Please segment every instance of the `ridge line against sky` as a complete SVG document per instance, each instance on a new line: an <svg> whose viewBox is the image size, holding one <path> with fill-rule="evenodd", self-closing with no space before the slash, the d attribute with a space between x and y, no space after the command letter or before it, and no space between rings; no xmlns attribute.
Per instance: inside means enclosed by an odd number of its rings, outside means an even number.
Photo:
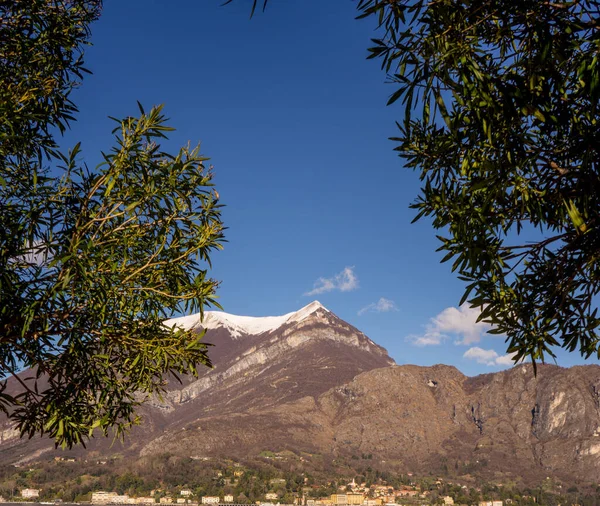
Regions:
<svg viewBox="0 0 600 506"><path fill-rule="evenodd" d="M305 0L301 2L270 1L266 11L249 19L248 4L236 1L224 7L216 0L163 3L155 1L106 2L100 19L92 28L92 46L85 52L86 67L93 72L71 96L80 109L78 119L61 143L67 148L82 140L83 155L91 167L111 145L113 123L107 118L137 114L137 100L146 108L161 103L175 130L163 147L168 151L199 140L214 169L216 187L225 206L223 214L228 242L224 250L213 255L211 276L221 281L218 293L226 313L251 315L284 314L305 305L307 297L318 295L323 304L387 349L396 362L430 365L442 362L454 365L469 375L508 367L504 337L486 334L484 326L476 322L477 312L465 306L457 307L464 287L441 261L434 231L426 220L410 225L415 213L408 208L420 189L417 175L403 168L388 138L395 135L399 109L385 106L391 90L378 63L366 59L370 39L376 35L374 20L356 20L355 2L348 0ZM583 362L577 355L558 352L558 364L566 366Z"/></svg>

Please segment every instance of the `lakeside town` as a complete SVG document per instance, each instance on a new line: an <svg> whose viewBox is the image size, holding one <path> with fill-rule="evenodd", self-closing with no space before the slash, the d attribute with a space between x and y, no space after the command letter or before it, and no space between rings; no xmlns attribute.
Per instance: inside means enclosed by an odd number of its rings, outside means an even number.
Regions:
<svg viewBox="0 0 600 506"><path fill-rule="evenodd" d="M165 454L132 460L123 457L87 459L57 456L32 462L0 465L0 503L75 504L95 505L230 506L246 505L265 506L543 506L600 506L600 485L588 485L547 477L534 481L517 480L492 474L486 479L474 473L479 469L487 469L488 463L484 461L477 463L440 461L435 472L425 474L409 471L390 471L368 453L328 462L318 455L265 451L250 461L202 457L188 458Z"/></svg>
<svg viewBox="0 0 600 506"><path fill-rule="evenodd" d="M383 484L376 484L368 486L366 482L358 483L353 479L349 484L339 486L339 492L322 497L310 497L315 487L302 487L302 495L295 496L292 503L281 503L282 495L274 491L264 493L264 499L250 503L242 503L233 494L197 496L191 489L181 488L176 495L165 495L164 490L153 490L149 495L136 497L112 491L95 491L90 494L89 501L82 501L77 504L108 505L148 505L153 504L168 505L191 505L238 506L242 504L255 504L259 506L385 506L437 504L445 506L453 506L457 504L451 495L432 494L432 490L424 490L416 484L408 485L397 488ZM17 496L8 500L0 495L0 503L18 503L61 504L62 500L50 501L40 501L43 489L25 488L17 492ZM489 500L477 501L473 506L503 506L514 502L510 499L504 500ZM282 479L271 480L272 485L281 484ZM434 484L441 486L446 484L439 478ZM460 489L468 489L464 484ZM529 498L536 504L535 498Z"/></svg>
<svg viewBox="0 0 600 506"><path fill-rule="evenodd" d="M348 486L352 491L343 493L331 494L330 496L313 499L308 498L304 495L295 499L293 503L288 505L279 502L279 494L272 492L265 494L265 501L256 501L256 505L265 506L329 506L388 506L402 504L402 498L415 498L426 500L430 494L426 491L419 490L415 487L403 487L399 490L383 485L376 485L367 489L364 482L360 487L353 481ZM166 505L178 505L182 504L193 505L223 505L232 506L237 504L233 495L229 494L222 496L203 496L196 498L190 489L181 489L178 497L170 496L160 496L159 491L155 491L149 496L133 497L115 492L99 491L91 493L90 504L107 505L159 504ZM21 489L17 502L36 502L40 499L41 489L28 489ZM503 501L499 500L492 501L479 501L477 506L503 506ZM438 503L447 506L455 506L454 499L450 496L443 496ZM0 503L14 503L15 499L8 501L0 495Z"/></svg>
<svg viewBox="0 0 600 506"><path fill-rule="evenodd" d="M244 505L269 506L600 506L600 485L592 486L546 477L536 482L516 481L507 477L484 479L473 473L478 469L468 462L455 462L452 466L441 460L438 472L426 474L408 471L392 472L381 467L371 454L364 454L316 466L320 455L277 453L266 450L250 462L228 459L184 458L168 454L131 460L122 457L91 459L58 456L26 464L0 464L0 503L50 504L198 506L233 506ZM487 469L487 463L483 461L477 464Z"/></svg>

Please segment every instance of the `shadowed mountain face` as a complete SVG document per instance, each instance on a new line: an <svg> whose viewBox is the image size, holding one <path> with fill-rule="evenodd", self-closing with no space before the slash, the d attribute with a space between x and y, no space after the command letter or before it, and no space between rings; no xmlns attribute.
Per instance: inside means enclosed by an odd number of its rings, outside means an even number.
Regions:
<svg viewBox="0 0 600 506"><path fill-rule="evenodd" d="M163 408L178 411L180 419L192 419L214 413L235 413L259 406L263 409L293 401L308 395L315 397L335 386L350 380L359 373L393 364L386 351L356 329L343 321L315 301L297 312L279 317L261 318L241 317L213 312L208 314L204 325L207 329L206 341L215 345L209 352L215 368L202 373L200 378L183 386L174 385ZM175 324L193 325L188 317L169 321Z"/></svg>
<svg viewBox="0 0 600 506"><path fill-rule="evenodd" d="M190 457L252 458L264 450L304 452L351 462L353 457L372 453L375 462L390 469L430 474L451 467L456 474L473 474L500 481L517 478L529 483L551 475L568 481L596 482L600 472L600 366L565 368L541 365L535 378L531 366L524 365L502 372L469 378L451 366L394 366L386 351L315 301L295 313L279 317L254 318L207 312L203 325L207 328L206 341L215 345L210 351L215 368L202 370L198 378L185 378L182 384L171 380L165 399L146 404L141 410L143 425L132 432L124 446L112 446L104 439L95 440L89 449L96 455L153 455L167 452ZM21 461L50 457L53 444L41 438L26 442L16 439L6 423L0 435L0 460ZM170 320L170 324L199 328L198 316Z"/></svg>
<svg viewBox="0 0 600 506"><path fill-rule="evenodd" d="M317 397L336 385L345 383L361 372L390 365L394 363L385 350L315 301L300 310L283 316L258 318L238 316L220 312L206 312L204 322L200 323L198 314L170 320L166 324L201 330L206 327L205 341L214 345L208 350L214 367L200 369L198 378L182 378L182 383L170 378L167 393L161 401L154 399L140 409L144 424L132 432L125 447L117 450L128 452L137 452L165 432L169 433L199 419L219 415L244 413L249 410L264 410L310 396ZM26 459L32 455L36 456L53 448L51 441L38 439L28 442L19 441L9 423L0 424L0 459ZM92 442L89 449L113 453L117 448L110 448L110 441L100 439Z"/></svg>

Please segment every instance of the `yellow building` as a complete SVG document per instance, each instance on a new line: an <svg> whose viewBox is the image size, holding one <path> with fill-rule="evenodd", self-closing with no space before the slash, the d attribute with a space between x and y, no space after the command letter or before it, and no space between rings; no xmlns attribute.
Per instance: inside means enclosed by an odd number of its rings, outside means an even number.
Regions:
<svg viewBox="0 0 600 506"><path fill-rule="evenodd" d="M331 504L336 505L347 505L347 494L332 494L331 497Z"/></svg>
<svg viewBox="0 0 600 506"><path fill-rule="evenodd" d="M364 500L364 495L360 493L348 493L346 494L347 498L347 504L350 505L362 505Z"/></svg>

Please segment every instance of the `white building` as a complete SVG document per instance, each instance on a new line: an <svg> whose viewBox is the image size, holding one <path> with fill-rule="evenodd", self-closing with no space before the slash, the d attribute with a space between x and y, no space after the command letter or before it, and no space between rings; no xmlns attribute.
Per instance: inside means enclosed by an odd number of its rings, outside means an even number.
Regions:
<svg viewBox="0 0 600 506"><path fill-rule="evenodd" d="M135 504L137 500L131 498L127 495L120 495L114 492L99 491L97 492L92 492L91 499L92 504Z"/></svg>
<svg viewBox="0 0 600 506"><path fill-rule="evenodd" d="M225 495L223 499L224 502L229 503L233 503L234 499L233 495Z"/></svg>
<svg viewBox="0 0 600 506"><path fill-rule="evenodd" d="M203 496L201 500L201 503L204 504L219 504L220 502L220 497L216 496Z"/></svg>
<svg viewBox="0 0 600 506"><path fill-rule="evenodd" d="M114 492L98 491L96 492L92 492L91 496L91 500L92 504L108 504L114 501L112 499L118 495Z"/></svg>
<svg viewBox="0 0 600 506"><path fill-rule="evenodd" d="M25 499L38 498L40 494L40 489L23 489L21 492L21 497Z"/></svg>
<svg viewBox="0 0 600 506"><path fill-rule="evenodd" d="M180 491L180 495L186 497L192 496L192 491L188 489L184 489Z"/></svg>
<svg viewBox="0 0 600 506"><path fill-rule="evenodd" d="M454 505L454 501L452 497L448 496L444 496L443 499L444 503L446 506L450 506Z"/></svg>
<svg viewBox="0 0 600 506"><path fill-rule="evenodd" d="M267 501L274 501L278 499L278 494L273 492L268 492L265 497Z"/></svg>

